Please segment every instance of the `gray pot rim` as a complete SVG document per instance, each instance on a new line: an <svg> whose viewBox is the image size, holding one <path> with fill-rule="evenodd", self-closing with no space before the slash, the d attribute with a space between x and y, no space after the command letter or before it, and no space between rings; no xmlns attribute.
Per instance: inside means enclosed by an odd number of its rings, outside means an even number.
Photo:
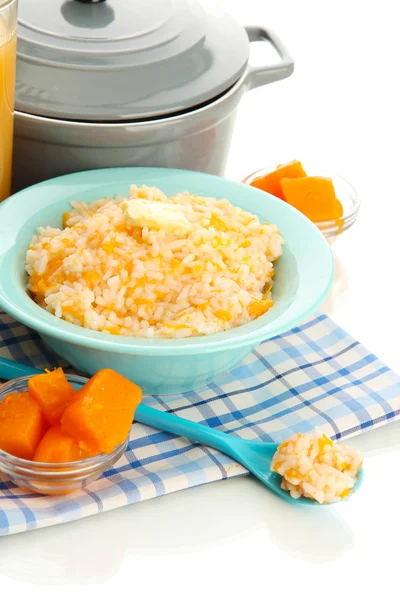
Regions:
<svg viewBox="0 0 400 600"><path fill-rule="evenodd" d="M181 120L182 118L200 115L208 110L212 107L218 106L236 94L240 87L245 86L243 92L247 91L250 87L248 80L248 72L246 71L235 84L234 84L224 93L217 98L197 108L186 110L172 116L167 115L164 117L132 120L103 122L101 121L83 121L67 119L59 119L15 110L14 113L16 117L39 123L45 123L55 125L76 127L84 129L93 129L93 127L104 129L123 129L130 125L140 125L148 127L153 125L156 126L173 123Z"/></svg>

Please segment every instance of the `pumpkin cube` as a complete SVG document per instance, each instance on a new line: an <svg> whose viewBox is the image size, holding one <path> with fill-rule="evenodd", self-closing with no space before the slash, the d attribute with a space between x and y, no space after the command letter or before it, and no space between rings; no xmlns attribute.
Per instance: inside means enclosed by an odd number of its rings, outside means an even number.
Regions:
<svg viewBox="0 0 400 600"><path fill-rule="evenodd" d="M49 424L53 425L60 422L61 417L66 407L72 400L74 396L74 389L67 379L62 369L58 368L53 371L31 377L28 382L28 390L31 395L37 402L44 416Z"/></svg>
<svg viewBox="0 0 400 600"><path fill-rule="evenodd" d="M36 401L32 398L28 392L19 392L10 394L4 398L0 405L0 449L16 457L24 459L31 460L42 437L46 428L45 420Z"/></svg>
<svg viewBox="0 0 400 600"><path fill-rule="evenodd" d="M142 394L141 389L135 384L111 369L105 369L97 372L82 388L75 392L75 399L66 409L61 420L61 426L63 431L74 438L78 443L80 448L91 454L110 453L114 448L125 440L129 433L135 410L141 400Z"/></svg>
<svg viewBox="0 0 400 600"><path fill-rule="evenodd" d="M331 179L322 177L302 177L304 178L286 179L282 179L281 184L285 199L288 203L304 214L311 220L316 223L331 220L339 219L343 214L343 208L336 196L334 186Z"/></svg>
<svg viewBox="0 0 400 600"><path fill-rule="evenodd" d="M301 163L301 162L295 160L283 165L278 165L275 170L263 176L257 178L252 181L251 185L271 194L283 200L285 199L281 185L281 180L284 178L290 178L290 179L306 177L306 173Z"/></svg>
<svg viewBox="0 0 400 600"><path fill-rule="evenodd" d="M62 431L60 424L50 427L41 440L34 455L33 460L41 462L57 463L77 461L82 459L87 456L79 446L78 442L70 436Z"/></svg>

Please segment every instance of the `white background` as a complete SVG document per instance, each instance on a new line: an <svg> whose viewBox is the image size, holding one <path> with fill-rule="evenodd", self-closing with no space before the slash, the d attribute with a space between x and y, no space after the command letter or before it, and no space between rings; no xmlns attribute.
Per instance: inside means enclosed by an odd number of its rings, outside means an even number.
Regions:
<svg viewBox="0 0 400 600"><path fill-rule="evenodd" d="M24 593L28 600L118 597L179 599L259 597L349 599L367 593L387 598L398 597L400 513L399 502L400 426L394 424L352 440L352 444L366 452L366 481L360 492L350 502L327 508L300 510L277 499L250 477L203 486L69 524L0 539L0 599ZM296 158L340 173L351 181L362 196L363 206L357 225L334 244L337 272L334 290L324 307L338 322L400 373L399 330L399 225L400 219L399 84L400 42L395 0L225 0L221 2L244 24L264 24L276 31L295 57L296 69L291 79L249 92L241 104L226 176L238 180L257 168Z"/></svg>

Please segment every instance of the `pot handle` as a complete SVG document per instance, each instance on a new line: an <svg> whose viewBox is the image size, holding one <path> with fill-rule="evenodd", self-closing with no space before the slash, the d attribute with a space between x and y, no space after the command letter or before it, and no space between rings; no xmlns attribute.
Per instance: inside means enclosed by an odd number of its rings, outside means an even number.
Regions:
<svg viewBox="0 0 400 600"><path fill-rule="evenodd" d="M250 44L253 42L262 41L270 43L278 53L281 59L279 63L263 66L253 66L249 63L248 71L246 81L249 90L256 87L277 81L288 77L294 72L294 62L289 52L273 31L259 26L246 26L245 28L249 38Z"/></svg>

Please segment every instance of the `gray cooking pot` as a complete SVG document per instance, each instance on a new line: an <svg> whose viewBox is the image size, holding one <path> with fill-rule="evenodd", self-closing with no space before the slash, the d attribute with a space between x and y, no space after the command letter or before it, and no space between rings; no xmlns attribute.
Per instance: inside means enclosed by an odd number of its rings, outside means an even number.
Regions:
<svg viewBox="0 0 400 600"><path fill-rule="evenodd" d="M181 168L223 175L232 133L237 105L245 91L291 76L294 66L290 55L274 33L261 27L243 27L215 5L214 0L134 0L83 1L71 0L20 0L13 175L14 191L48 178L72 172L96 168L139 165ZM271 43L281 58L278 64L254 67L249 62L250 47L253 42Z"/></svg>

